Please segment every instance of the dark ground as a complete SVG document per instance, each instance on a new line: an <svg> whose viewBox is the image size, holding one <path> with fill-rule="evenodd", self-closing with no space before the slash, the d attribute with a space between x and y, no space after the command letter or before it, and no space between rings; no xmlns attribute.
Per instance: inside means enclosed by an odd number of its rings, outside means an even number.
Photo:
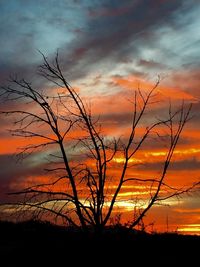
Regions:
<svg viewBox="0 0 200 267"><path fill-rule="evenodd" d="M131 231L122 227L108 228L99 236L90 231L88 234L72 229L68 229L41 222L31 221L17 224L5 222L0 222L0 266L5 267L9 266L13 267L22 266L98 266L180 266L200 266L200 237L196 236L187 236L175 234L149 234L136 231Z"/></svg>

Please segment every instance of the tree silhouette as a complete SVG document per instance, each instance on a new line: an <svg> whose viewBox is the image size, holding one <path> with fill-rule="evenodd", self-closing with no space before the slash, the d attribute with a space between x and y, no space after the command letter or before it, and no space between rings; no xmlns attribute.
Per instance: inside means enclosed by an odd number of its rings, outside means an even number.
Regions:
<svg viewBox="0 0 200 267"><path fill-rule="evenodd" d="M133 95L130 126L128 138L111 138L103 135L100 120L93 115L90 108L77 91L69 85L60 67L58 53L52 63L43 55L43 64L39 66L39 74L63 91L55 95L45 93L44 90L35 89L32 84L23 79L12 77L10 85L2 88L1 98L7 101L20 102L20 109L4 110L1 114L16 116L15 127L11 132L12 135L31 139L30 144L22 148L19 155L23 158L39 149L46 149L52 145L55 153L51 153L51 166L45 170L52 174L52 180L45 183L34 185L17 192L11 192L14 194L24 196L14 205L16 210L31 213L40 218L50 213L56 218L60 217L70 225L86 228L90 226L99 230L109 223L111 217L119 195L125 184L145 185L149 191L149 198L144 207L139 204L140 199L136 200L133 209L133 218L127 225L132 228L141 223L148 210L156 203L191 190L196 184L188 188L174 188L164 181L174 152L183 129L189 118L191 107L183 104L175 111L169 106L167 118L163 119L157 119L147 126L142 136L136 138L136 133L148 107L152 103L159 80L147 94L138 89ZM161 175L156 178L144 178L130 177L129 170L134 167L131 162L148 137L155 131L160 139L157 129L162 127L168 132L168 146L165 159L163 163ZM115 177L111 179L110 171L113 167L113 161L118 154L122 158L120 176L117 172ZM115 185L110 192L109 187L111 183L114 178ZM79 151L76 156L72 157L72 151Z"/></svg>

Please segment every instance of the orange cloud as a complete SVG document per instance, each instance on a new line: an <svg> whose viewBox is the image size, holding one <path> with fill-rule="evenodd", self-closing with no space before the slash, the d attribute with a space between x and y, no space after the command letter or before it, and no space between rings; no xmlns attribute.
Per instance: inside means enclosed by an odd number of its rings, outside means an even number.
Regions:
<svg viewBox="0 0 200 267"><path fill-rule="evenodd" d="M155 86L156 82L155 83L149 82L143 81L145 80L138 79L138 77L132 76L128 76L123 78L115 77L113 79L114 84L115 84L123 88L131 90L137 90L138 88L142 90L143 91L149 91ZM174 99L178 99L183 100L181 99L192 101L196 101L196 98L191 94L183 90L179 87L167 87L162 85L162 81L161 81L157 88L157 92L159 92L162 97Z"/></svg>

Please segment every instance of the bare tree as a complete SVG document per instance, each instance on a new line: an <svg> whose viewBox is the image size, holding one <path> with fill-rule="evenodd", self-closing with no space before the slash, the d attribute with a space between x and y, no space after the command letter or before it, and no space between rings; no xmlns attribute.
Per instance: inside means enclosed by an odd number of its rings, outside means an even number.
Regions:
<svg viewBox="0 0 200 267"><path fill-rule="evenodd" d="M33 153L38 149L45 149L50 146L54 147L55 153L49 156L54 159L46 171L52 174L52 180L45 183L34 185L12 194L24 196L19 202L15 204L15 209L19 208L24 212L25 210L41 217L47 214L51 214L56 218L60 217L70 225L86 228L90 226L99 230L109 223L120 192L126 183L145 185L149 190L149 199L144 206L140 206L136 200L133 210L134 216L128 227L133 228L141 222L150 208L158 202L183 193L191 189L194 185L189 188L175 188L164 182L175 149L183 129L189 118L191 107L183 104L174 113L170 105L167 118L163 119L158 119L146 127L145 131L140 138L136 138L137 130L143 118L148 107L153 101L155 91L159 83L159 80L148 93L144 93L140 90L135 91L132 100L132 115L128 138L116 138L110 139L102 134L100 121L92 113L90 109L78 92L69 85L61 69L57 53L52 65L42 53L44 62L39 68L39 74L64 91L55 95L33 88L32 84L23 79L12 77L10 85L2 88L1 98L7 101L20 101L20 109L0 111L2 114L16 116L15 127L11 132L12 135L30 139L33 144L23 147L19 155L23 157ZM130 177L129 172L130 168L134 168L131 164L132 160L150 135L155 132L159 135L156 130L163 126L168 132L168 148L160 176L156 178L144 178ZM116 186L109 193L109 186L111 182L109 172L112 167L113 161L118 154L122 159L120 174L113 178ZM71 155L72 150L80 150L77 157ZM74 138L74 133L78 131L80 136ZM41 140L36 142L33 140Z"/></svg>

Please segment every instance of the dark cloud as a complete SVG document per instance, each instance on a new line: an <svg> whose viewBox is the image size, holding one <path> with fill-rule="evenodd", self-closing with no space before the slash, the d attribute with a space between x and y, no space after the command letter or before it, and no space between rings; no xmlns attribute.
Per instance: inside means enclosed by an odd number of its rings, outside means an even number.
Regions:
<svg viewBox="0 0 200 267"><path fill-rule="evenodd" d="M19 182L19 184L23 183L28 176L36 177L39 175L44 174L43 170L45 166L45 164L41 162L42 163L38 162L37 164L33 165L31 161L31 157L23 161L16 161L16 158L12 155L0 155L0 198L1 200L5 198L6 198L6 193L11 192L10 186L13 184L17 185Z"/></svg>
<svg viewBox="0 0 200 267"><path fill-rule="evenodd" d="M69 38L69 32L73 30L76 24L70 15L71 11L78 5L71 1L54 1L56 0L44 1L39 0L33 1L16 0L6 1L4 0L0 2L0 44L1 48L0 59L1 64L0 67L0 83L4 82L10 74L18 72L19 76L26 77L33 80L33 73L35 72L35 68L41 61L41 55L37 52L38 49L42 51L47 55L55 52L57 48L68 42L72 37Z"/></svg>
<svg viewBox="0 0 200 267"><path fill-rule="evenodd" d="M101 1L99 5L91 7L88 10L89 17L88 22L83 31L82 36L78 35L67 48L70 49L70 59L65 66L65 69L70 71L71 77L76 78L86 74L95 64L97 69L102 61L105 61L109 66L109 61L112 61L112 64L125 61L130 59L130 57L140 57L140 51L144 45L150 45L154 40L154 32L155 28L160 27L169 23L175 23L173 16L178 9L182 7L183 1L155 1L143 0L141 1ZM63 51L67 51L65 47Z"/></svg>
<svg viewBox="0 0 200 267"><path fill-rule="evenodd" d="M107 70L115 67L120 63L130 62L134 59L139 66L147 69L152 67L158 69L162 65L164 69L165 64L155 61L157 59L148 60L144 59L142 52L144 48L151 48L156 46L160 49L155 31L160 28L168 26L179 27L185 23L177 20L176 13L182 11L184 15L192 6L191 4L186 11L184 0L170 1L149 0L119 1L114 0L88 1L78 3L78 1L50 1L46 2L37 0L24 4L22 0L5 4L1 4L3 17L1 23L1 46L5 47L1 57L1 61L4 66L0 71L0 79L3 80L10 72L17 71L20 75L30 78L36 65L40 63L41 58L35 49L40 49L51 58L56 48L60 48L60 55L63 67L69 80L79 79L86 75L92 70ZM142 76L142 71L134 69L132 71Z"/></svg>
<svg viewBox="0 0 200 267"><path fill-rule="evenodd" d="M195 158L191 158L193 159L188 159L180 161L172 161L170 164L170 165L169 169L173 171L179 171L183 170L188 171L188 175L189 175L189 171L195 170L199 170L200 162ZM140 169L151 170L155 171L162 170L163 164L163 162L156 162L156 157L154 162L145 163L144 165L138 165L137 168Z"/></svg>
<svg viewBox="0 0 200 267"><path fill-rule="evenodd" d="M172 162L171 167L172 170L180 171L181 170L189 170L187 171L194 170L199 170L200 162L195 158L191 158L193 159L190 159L182 161L178 161Z"/></svg>
<svg viewBox="0 0 200 267"><path fill-rule="evenodd" d="M154 69L161 70L159 69L164 69L167 67L163 64L152 60L148 60L140 59L138 63L139 66L143 67L148 70L153 68Z"/></svg>

